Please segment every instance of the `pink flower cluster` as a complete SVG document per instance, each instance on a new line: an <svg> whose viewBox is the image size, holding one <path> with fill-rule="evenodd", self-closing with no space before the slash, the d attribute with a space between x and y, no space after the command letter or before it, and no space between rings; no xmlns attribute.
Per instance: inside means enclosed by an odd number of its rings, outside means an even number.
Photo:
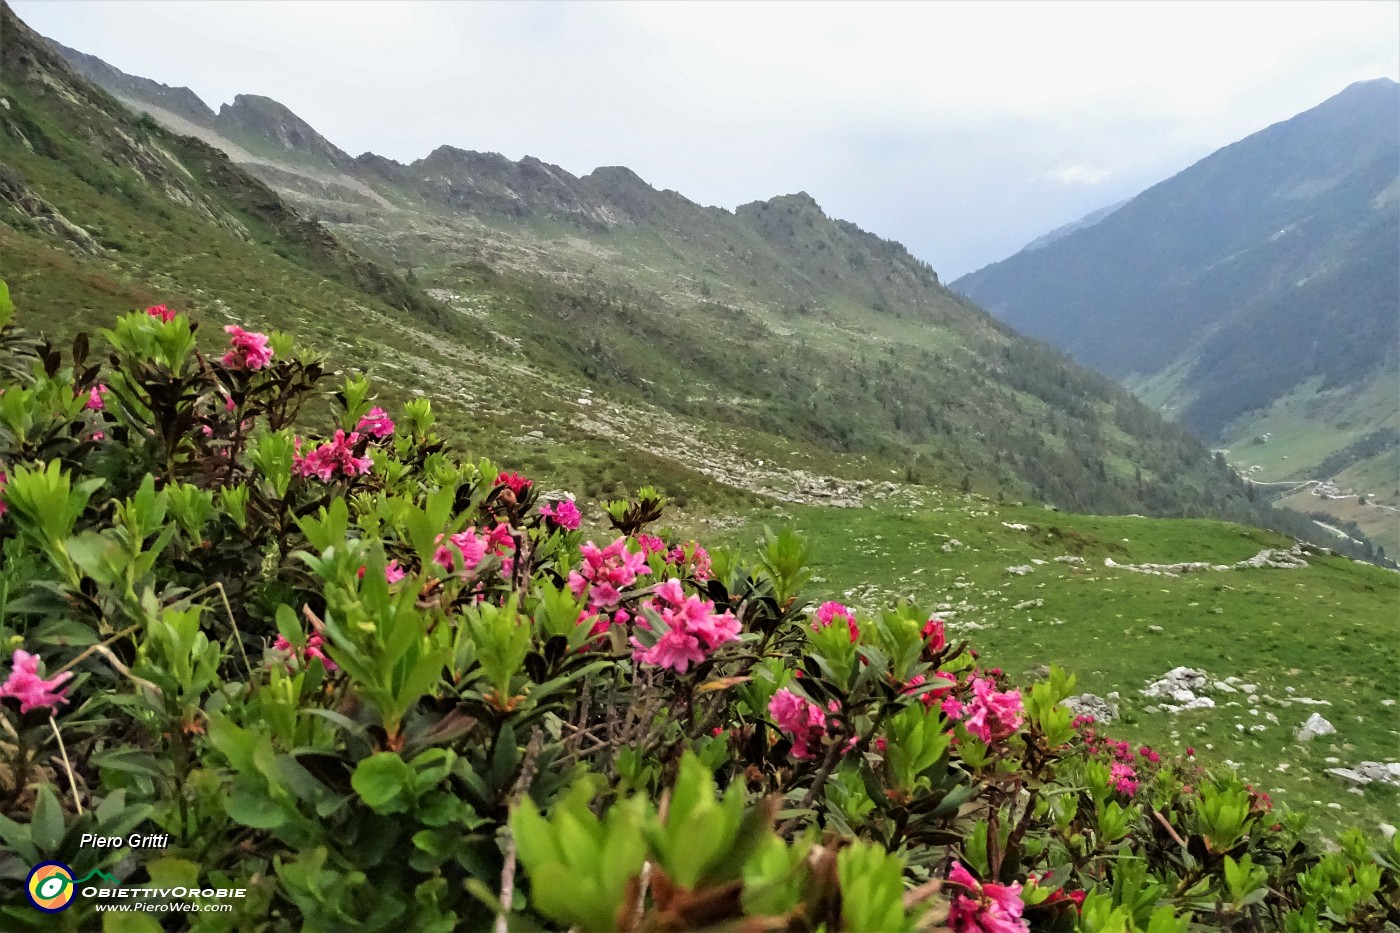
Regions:
<svg viewBox="0 0 1400 933"><path fill-rule="evenodd" d="M168 323L176 318L176 312L169 309L164 305L150 306L144 311L147 315L158 319L164 323Z"/></svg>
<svg viewBox="0 0 1400 933"><path fill-rule="evenodd" d="M0 469L0 516L4 515L8 508L3 498L3 494L8 482L8 474L4 471Z"/></svg>
<svg viewBox="0 0 1400 933"><path fill-rule="evenodd" d="M103 398L109 391L108 387L103 384L97 384L90 389L87 400L83 406L84 410L97 411L101 411L106 407Z"/></svg>
<svg viewBox="0 0 1400 933"><path fill-rule="evenodd" d="M354 456L354 449L362 437L355 431L348 435L342 430L337 430L333 438L322 443L305 455L301 454L302 441L300 437L295 440L296 450L293 462L293 474L303 477L315 476L323 482L330 482L338 472L347 478L366 474L372 465L371 458Z"/></svg>
<svg viewBox="0 0 1400 933"><path fill-rule="evenodd" d="M1081 730L1081 736L1090 750L1109 759L1111 784L1116 791L1131 797L1136 793L1143 779L1138 770L1145 762L1155 765L1161 763L1161 755L1145 744L1135 750L1128 742L1100 736L1091 728L1086 727ZM1075 723L1086 717L1077 717Z"/></svg>
<svg viewBox="0 0 1400 933"><path fill-rule="evenodd" d="M944 649L947 643L944 623L936 618L929 618L923 628L921 634L925 641L925 655L936 654Z"/></svg>
<svg viewBox="0 0 1400 933"><path fill-rule="evenodd" d="M63 672L48 680L41 679L38 672L40 660L39 656L17 649L12 655L12 673L0 687L0 698L10 697L19 701L21 714L40 708L54 708L57 704L68 702L60 685L73 677L72 672Z"/></svg>
<svg viewBox="0 0 1400 933"><path fill-rule="evenodd" d="M487 551L488 544L485 536L479 536L475 527L469 527L463 531L448 537L448 544L442 544L442 535L438 535L438 545L432 561L450 573L458 573L464 576L474 569L484 557Z"/></svg>
<svg viewBox="0 0 1400 933"><path fill-rule="evenodd" d="M501 557L502 572L509 577L513 569L515 543L508 524L499 523L484 534L479 533L474 526L448 537L447 544L443 543L442 535L438 537L438 545L433 558L434 562L449 572L454 572L464 577L477 567L488 554Z"/></svg>
<svg viewBox="0 0 1400 933"><path fill-rule="evenodd" d="M1111 779L1116 790L1126 795L1131 796L1135 794L1138 787L1136 770L1129 764L1115 762L1111 766Z"/></svg>
<svg viewBox="0 0 1400 933"><path fill-rule="evenodd" d="M831 625L835 619L842 619L847 625L851 642L856 642L860 635L860 630L857 624L853 611L844 605L834 601L829 601L819 605L812 627L814 631Z"/></svg>
<svg viewBox="0 0 1400 933"><path fill-rule="evenodd" d="M694 579L702 582L710 579L712 570L710 558L707 551L697 543L691 541L690 545L673 547L666 556L667 563L677 567L682 567L690 563L690 574Z"/></svg>
<svg viewBox="0 0 1400 933"><path fill-rule="evenodd" d="M637 534L637 540L643 554L649 558L653 553L662 553L667 551L666 545L663 539L658 536L649 534Z"/></svg>
<svg viewBox="0 0 1400 933"><path fill-rule="evenodd" d="M622 588L632 585L639 575L650 574L644 553L627 550L628 538L620 537L604 548L599 548L590 540L579 549L584 562L580 568L569 574L568 583L575 596L582 596L586 588L588 594L590 614L615 609L620 601Z"/></svg>
<svg viewBox="0 0 1400 933"><path fill-rule="evenodd" d="M972 683L972 698L965 703L951 697L945 698L942 709L950 718L961 719L969 732L988 744L1009 736L1020 726L1024 710L1019 690L998 691L994 682L989 678L975 677Z"/></svg>
<svg viewBox="0 0 1400 933"><path fill-rule="evenodd" d="M962 707L958 701L950 696L957 676L939 670L932 676L951 682L946 686L936 687L919 694L920 701L927 707L932 707L935 703L939 703L941 708L955 710L956 715L960 715ZM902 693L907 694L912 694L921 686L927 682L927 678L921 673L910 678L903 688ZM955 718L955 713L948 713L950 718Z"/></svg>
<svg viewBox="0 0 1400 933"><path fill-rule="evenodd" d="M540 515L548 519L554 526L570 531L575 530L581 525L581 514L575 503L571 500L565 499L553 505L547 504L540 506L538 510Z"/></svg>
<svg viewBox="0 0 1400 933"><path fill-rule="evenodd" d="M645 606L659 615L668 630L650 647L645 647L635 636L630 640L634 648L633 658L641 663L685 673L691 663L700 664L708 654L724 644L738 639L741 623L727 610L721 614L716 613L714 603L694 595L686 596L678 579L671 578L657 587L653 599ZM651 628L646 620L638 618L638 627Z"/></svg>
<svg viewBox="0 0 1400 933"><path fill-rule="evenodd" d="M381 407L372 407L364 416L360 418L356 426L356 432L360 432L377 439L382 439L392 435L395 429L395 424Z"/></svg>
<svg viewBox="0 0 1400 933"><path fill-rule="evenodd" d="M274 354L268 343L268 338L262 333L246 331L236 325L227 325L224 329L230 336L230 348L222 358L223 365L232 369L255 370L262 369L270 363Z"/></svg>
<svg viewBox="0 0 1400 933"><path fill-rule="evenodd" d="M1024 904L1020 897L1021 884L1005 885L979 882L961 863L954 861L947 881L966 890L967 894L959 892L952 897L948 917L948 925L958 933L1028 933L1030 925L1022 916Z"/></svg>
<svg viewBox="0 0 1400 933"><path fill-rule="evenodd" d="M505 486L510 489L513 494L518 497L533 484L531 480L514 472L508 472L500 471L493 482L494 486Z"/></svg>
<svg viewBox="0 0 1400 933"><path fill-rule="evenodd" d="M300 651L279 634L274 643L274 650L287 654L289 660L295 660L298 666L306 666L312 658L319 659L328 673L337 669L337 665L326 656L321 647L324 643L322 636L318 634L313 634L308 638L306 648Z"/></svg>
<svg viewBox="0 0 1400 933"><path fill-rule="evenodd" d="M501 563L502 573L508 577L512 574L516 545L508 523L499 523L487 532L486 541L488 553L501 557Z"/></svg>
<svg viewBox="0 0 1400 933"><path fill-rule="evenodd" d="M818 705L784 688L775 692L768 705L768 712L773 721L792 741L792 757L799 759L810 759L816 757L814 750L819 748L826 731L826 712Z"/></svg>

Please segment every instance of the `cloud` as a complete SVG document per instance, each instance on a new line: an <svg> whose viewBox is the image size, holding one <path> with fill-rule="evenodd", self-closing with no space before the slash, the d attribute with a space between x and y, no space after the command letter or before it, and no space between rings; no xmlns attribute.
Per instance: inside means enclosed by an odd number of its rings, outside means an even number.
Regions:
<svg viewBox="0 0 1400 933"><path fill-rule="evenodd" d="M1109 178L1113 173L1108 169L1087 163L1079 163L1059 166L1044 173L1043 178L1063 185L1083 185L1090 186L1099 184Z"/></svg>

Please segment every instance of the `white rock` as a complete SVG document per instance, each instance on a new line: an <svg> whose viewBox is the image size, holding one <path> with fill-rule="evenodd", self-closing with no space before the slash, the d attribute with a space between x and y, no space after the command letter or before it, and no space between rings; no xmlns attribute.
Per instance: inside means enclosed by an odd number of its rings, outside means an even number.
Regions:
<svg viewBox="0 0 1400 933"><path fill-rule="evenodd" d="M1318 713L1313 713L1295 733L1295 738L1299 741L1306 742L1315 737L1336 734L1336 729L1332 724Z"/></svg>

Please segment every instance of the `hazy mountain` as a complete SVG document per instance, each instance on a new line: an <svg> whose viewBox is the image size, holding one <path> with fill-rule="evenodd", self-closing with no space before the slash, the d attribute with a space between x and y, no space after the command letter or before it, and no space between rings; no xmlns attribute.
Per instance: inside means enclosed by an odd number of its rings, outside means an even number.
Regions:
<svg viewBox="0 0 1400 933"><path fill-rule="evenodd" d="M170 153L198 152L221 205L233 190L239 202L275 214L285 197L313 222L294 227L311 240L333 234L405 272L452 307L435 325L431 301L395 325L365 306L315 299L286 326L325 336L358 364L388 368L401 387L438 395L454 430L536 461L539 472L592 494L620 492L631 475L714 496L722 486L792 501L835 501L847 496L839 476L949 483L1086 510L1218 515L1279 525L1288 517L1256 510L1239 481L1199 443L1109 382L1074 365L1058 352L1022 338L940 284L934 271L896 244L829 216L806 194L780 196L726 212L653 188L626 168L603 168L580 178L537 158L513 159L443 147L407 166L369 153L351 159L276 102L244 97L196 129L277 191L274 195L197 141L179 139L88 88L81 111L53 88L82 83L21 29L6 31L6 56L28 55L38 66L5 74L17 87L10 110L0 112L11 141L39 126L62 145L9 145L5 159L24 186L98 241L122 229L121 274L154 290L178 281L192 306L268 304L259 291L267 275L303 294L311 283L282 269L277 258L297 251L278 231L233 215L246 234L241 277L209 271L224 251L211 249L192 208L164 186L179 170L113 181L109 192L89 167L111 162L103 149L126 135ZM21 299L52 295L40 269L61 246L54 234L0 212L29 254L0 264ZM150 88L87 63L84 69L133 107L183 133L193 122L142 96ZM125 231L157 222L185 232L133 242ZM528 424L547 424L558 445L513 439ZM727 450L769 451L761 462L735 462ZM121 200L126 187L146 206L137 211ZM82 267L101 268L113 257L93 256ZM395 278L376 286L393 300Z"/></svg>
<svg viewBox="0 0 1400 933"><path fill-rule="evenodd" d="M1400 421L1400 88L1394 81L1380 79L1352 85L1321 105L1243 139L1140 194L1102 219L957 280L952 285L1015 327L1066 349L1076 360L1122 380L1210 441L1226 445L1244 469L1259 463L1261 479L1328 479L1343 473L1344 487L1396 499L1400 470L1393 441Z"/></svg>
<svg viewBox="0 0 1400 933"><path fill-rule="evenodd" d="M1112 205L1105 206L1069 223L1056 228L1036 238L1023 247L1023 251L1030 251L1042 248L1078 230L1092 226L1105 218L1122 206L1127 201L1121 201Z"/></svg>

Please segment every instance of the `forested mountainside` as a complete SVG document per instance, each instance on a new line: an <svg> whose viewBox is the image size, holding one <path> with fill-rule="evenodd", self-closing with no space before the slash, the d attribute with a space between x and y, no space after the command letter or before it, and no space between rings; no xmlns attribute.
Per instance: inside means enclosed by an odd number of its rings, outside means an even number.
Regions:
<svg viewBox="0 0 1400 933"><path fill-rule="evenodd" d="M1400 505L1400 405L1400 262L1400 86L1387 78L1355 84L1316 107L1228 146L1080 228L959 279L952 285L1018 329L1056 344L1080 362L1124 381L1145 400L1224 448L1241 469L1264 481L1330 481L1350 501L1362 496L1393 506ZM1358 518L1369 531L1400 523L1394 510L1347 510L1343 518ZM1305 494L1293 504L1326 508L1326 501Z"/></svg>

